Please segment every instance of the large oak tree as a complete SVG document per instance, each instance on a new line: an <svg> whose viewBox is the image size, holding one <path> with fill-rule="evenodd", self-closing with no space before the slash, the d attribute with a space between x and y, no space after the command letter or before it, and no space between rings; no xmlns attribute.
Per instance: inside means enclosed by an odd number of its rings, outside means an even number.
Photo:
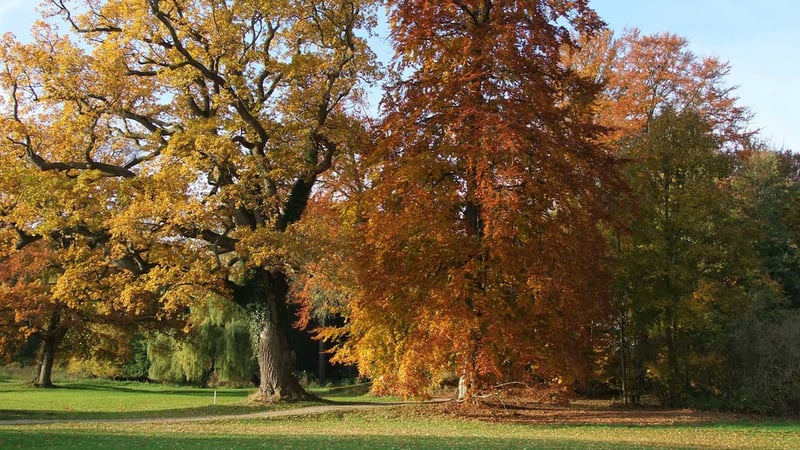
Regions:
<svg viewBox="0 0 800 450"><path fill-rule="evenodd" d="M288 334L291 321L287 298L292 260L283 247L284 236L302 217L318 177L330 168L340 148L348 145L348 130L359 127L349 108L359 97L359 81L370 78L373 67L371 55L358 32L370 26L370 2L355 0L310 1L122 0L74 2L51 0L50 12L63 19L72 37L40 23L31 44L23 45L6 36L0 50L3 89L10 94L3 108L1 155L4 160L25 160L46 179L58 179L56 184L43 185L56 201L46 205L33 194L14 204L2 219L6 227L29 239L67 237L76 243L102 246L108 259L146 281L166 306L185 304L197 295L192 285L228 291L256 323L261 396L267 399L298 399L307 395L294 378Z"/></svg>

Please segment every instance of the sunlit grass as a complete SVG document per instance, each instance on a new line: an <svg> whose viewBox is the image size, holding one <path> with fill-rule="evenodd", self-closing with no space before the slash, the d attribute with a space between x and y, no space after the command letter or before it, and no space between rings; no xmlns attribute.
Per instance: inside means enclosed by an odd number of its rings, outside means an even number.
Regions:
<svg viewBox="0 0 800 450"><path fill-rule="evenodd" d="M245 414L278 409L295 408L315 404L312 402L271 405L254 404L248 400L255 388L201 388L165 385L149 383L99 380L60 381L55 389L43 389L31 387L29 383L7 378L0 381L0 424L4 420L37 419L104 419L176 417L191 417L217 415ZM330 403L362 403L395 402L400 400L394 397L376 397L369 394L369 384L310 388L309 392Z"/></svg>
<svg viewBox="0 0 800 450"><path fill-rule="evenodd" d="M330 449L365 448L553 448L586 449L620 448L791 449L800 448L800 424L792 422L737 422L685 425L621 426L603 425L553 425L493 423L441 416L424 406L394 406L276 418L231 418L192 422L173 422L169 418L241 414L304 406L309 403L274 406L254 405L247 400L253 389L217 389L216 406L213 397L214 390L140 383L112 382L95 380L62 382L56 390L31 389L24 382L0 381L0 448L323 448ZM363 403L388 400L370 396L366 384L332 388L314 388L312 392L340 402ZM13 425L10 419L95 419L76 422L50 422L42 424ZM148 421L123 422L128 418Z"/></svg>
<svg viewBox="0 0 800 450"><path fill-rule="evenodd" d="M98 380L61 382L55 389L41 389L29 387L26 383L15 381L0 382L0 420L19 419L82 419L93 418L104 419L160 417L181 417L212 414L232 414L253 412L263 410L263 406L250 404L247 399L254 389L208 389L177 387L135 382L114 382Z"/></svg>
<svg viewBox="0 0 800 450"><path fill-rule="evenodd" d="M292 408L309 405L313 402L272 405L253 404L248 398L254 392L254 388L201 388L161 385L150 383L97 380L60 381L55 389L32 388L28 382L10 379L0 381L0 420L29 419L108 419L174 417L192 417L214 415L246 414L269 410ZM345 403L372 403L397 401L400 399L388 397L376 397L369 394L369 386L365 384L347 386L311 388L310 392L330 402Z"/></svg>

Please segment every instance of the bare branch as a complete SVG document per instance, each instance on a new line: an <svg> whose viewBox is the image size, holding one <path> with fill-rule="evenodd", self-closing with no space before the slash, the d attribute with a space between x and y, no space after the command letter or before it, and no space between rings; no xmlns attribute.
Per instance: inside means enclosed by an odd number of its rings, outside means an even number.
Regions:
<svg viewBox="0 0 800 450"><path fill-rule="evenodd" d="M82 34L110 32L120 32L123 30L116 26L111 25L88 28L81 28L74 19L68 7L64 4L63 0L51 0L51 4L57 7L64 17L66 21L70 24L74 31Z"/></svg>

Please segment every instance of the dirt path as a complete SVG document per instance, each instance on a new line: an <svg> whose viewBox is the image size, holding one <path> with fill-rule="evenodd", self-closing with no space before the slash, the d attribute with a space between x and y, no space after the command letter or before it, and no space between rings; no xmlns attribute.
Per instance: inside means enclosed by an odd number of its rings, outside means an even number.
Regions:
<svg viewBox="0 0 800 450"><path fill-rule="evenodd" d="M98 419L34 419L0 420L0 426L11 425L29 425L75 423L178 423L231 420L252 419L264 418L264 419L321 414L332 412L370 409L414 403L379 403L365 404L330 404L309 406L289 409L258 412L254 413L242 414L184 417L138 418Z"/></svg>

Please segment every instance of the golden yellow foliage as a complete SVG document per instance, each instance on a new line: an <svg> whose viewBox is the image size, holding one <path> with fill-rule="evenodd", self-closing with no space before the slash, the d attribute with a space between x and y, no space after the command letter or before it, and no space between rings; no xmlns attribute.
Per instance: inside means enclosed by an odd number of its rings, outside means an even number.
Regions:
<svg viewBox="0 0 800 450"><path fill-rule="evenodd" d="M92 257L82 261L75 253L53 292L57 298L74 303L86 298L134 313L163 317L179 313L205 290L225 292L240 304L252 306L253 320L264 326L262 336L273 336L280 345L262 349L262 358L278 358L263 367L275 367L280 374L262 373L262 389L267 395L302 396L302 390L294 383L286 334L291 323L287 307L289 257L283 232L301 219L318 179L331 168L341 148L350 145L349 132L360 125L350 114L362 91L361 82L375 80L375 61L359 31L373 26L373 2L357 0L307 1L159 1L95 0L82 2L52 1L49 6L52 21L63 20L61 28L41 22L34 31L32 43L23 44L6 35L0 42L0 87L8 96L2 107L0 163L4 181L0 188L3 228L21 232L20 244L28 238L58 241L70 252L91 252Z"/></svg>

